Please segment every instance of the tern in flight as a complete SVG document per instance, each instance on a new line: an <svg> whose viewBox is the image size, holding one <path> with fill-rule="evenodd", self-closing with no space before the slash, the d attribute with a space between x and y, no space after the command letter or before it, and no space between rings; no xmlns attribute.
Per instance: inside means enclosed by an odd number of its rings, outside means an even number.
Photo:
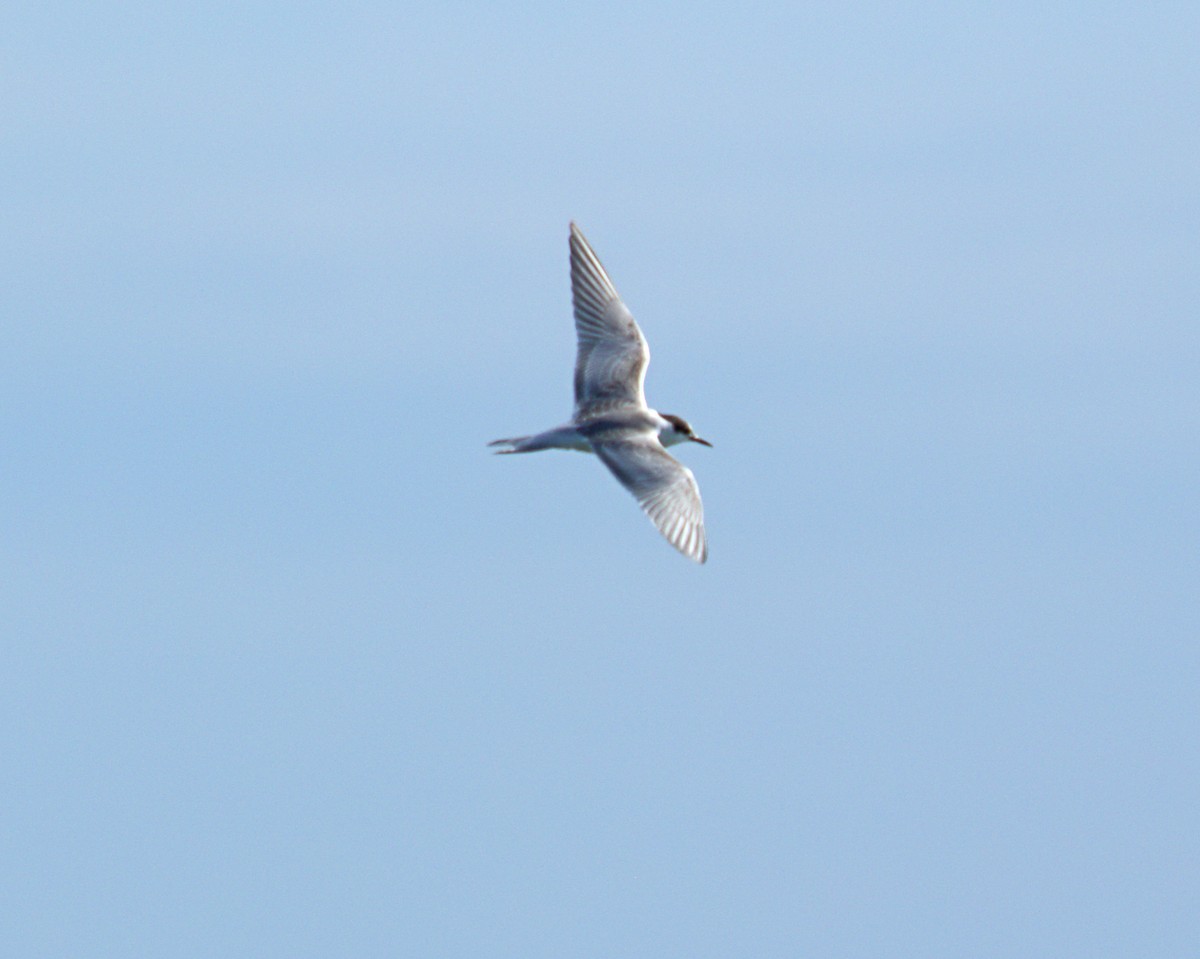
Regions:
<svg viewBox="0 0 1200 959"><path fill-rule="evenodd" d="M573 222L570 227L570 264L575 323L578 343L574 380L575 406L571 421L538 434L493 441L499 453L524 453L550 449L564 449L595 453L638 502L663 536L681 553L700 564L708 558L700 492L692 472L668 454L666 447L688 441L711 447L682 417L650 409L644 396L644 381L650 354L647 341L582 232Z"/></svg>

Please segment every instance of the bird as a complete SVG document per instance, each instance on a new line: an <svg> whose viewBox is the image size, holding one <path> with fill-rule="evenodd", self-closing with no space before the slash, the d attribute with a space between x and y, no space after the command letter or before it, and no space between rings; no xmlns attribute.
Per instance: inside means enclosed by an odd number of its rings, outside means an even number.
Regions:
<svg viewBox="0 0 1200 959"><path fill-rule="evenodd" d="M570 421L537 434L496 440L487 444L503 455L557 449L594 453L633 496L664 538L683 555L702 565L708 553L700 491L692 471L671 456L666 448L689 441L711 448L682 416L654 411L645 401L644 382L650 354L646 339L581 229L572 221L569 239L571 284L577 347L574 381L574 410Z"/></svg>

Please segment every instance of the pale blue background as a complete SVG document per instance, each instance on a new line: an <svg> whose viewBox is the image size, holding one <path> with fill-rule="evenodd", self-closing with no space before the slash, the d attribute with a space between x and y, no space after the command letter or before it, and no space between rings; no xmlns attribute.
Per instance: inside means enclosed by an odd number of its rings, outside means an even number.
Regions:
<svg viewBox="0 0 1200 959"><path fill-rule="evenodd" d="M1194 3L466 4L78 4L9 2L0 16L0 503L0 743L3 749L0 952L13 957L1194 957L1200 947L1200 387L1200 13ZM485 441L551 425L569 413L572 352L566 235L580 221L651 340L650 402L691 419L716 448L681 450L705 493L712 559L701 569L675 555L598 463L572 453L495 459Z"/></svg>

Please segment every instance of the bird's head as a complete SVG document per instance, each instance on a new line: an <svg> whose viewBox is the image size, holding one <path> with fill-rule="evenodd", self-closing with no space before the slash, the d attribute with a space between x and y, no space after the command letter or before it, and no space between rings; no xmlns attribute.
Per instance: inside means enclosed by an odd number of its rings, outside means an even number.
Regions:
<svg viewBox="0 0 1200 959"><path fill-rule="evenodd" d="M686 441L696 442L707 447L712 447L711 443L697 436L692 427L687 421L676 414L661 414L667 425L660 433L660 440L665 447Z"/></svg>

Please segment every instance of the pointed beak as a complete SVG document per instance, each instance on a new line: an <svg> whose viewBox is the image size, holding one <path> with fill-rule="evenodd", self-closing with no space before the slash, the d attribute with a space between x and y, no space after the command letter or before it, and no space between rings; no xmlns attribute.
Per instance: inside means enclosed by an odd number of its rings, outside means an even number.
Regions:
<svg viewBox="0 0 1200 959"><path fill-rule="evenodd" d="M713 444L708 441L698 437L693 436L688 438L692 440L692 441L698 443L707 447L712 448Z"/></svg>

